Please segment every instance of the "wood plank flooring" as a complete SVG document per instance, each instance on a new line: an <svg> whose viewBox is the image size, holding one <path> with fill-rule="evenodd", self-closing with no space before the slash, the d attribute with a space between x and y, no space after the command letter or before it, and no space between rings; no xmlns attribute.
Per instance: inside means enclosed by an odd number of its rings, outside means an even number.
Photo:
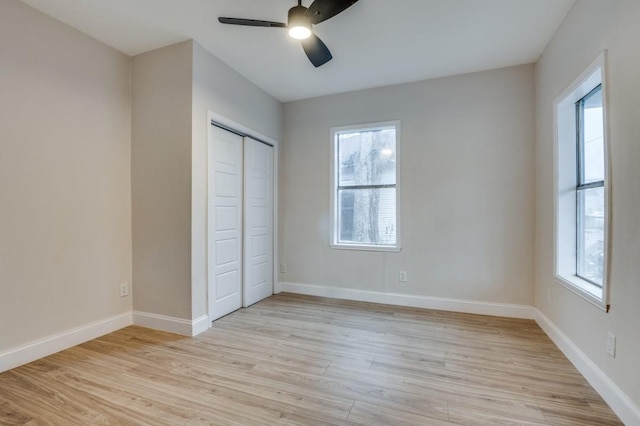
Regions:
<svg viewBox="0 0 640 426"><path fill-rule="evenodd" d="M218 320L211 329L194 339L132 326L0 375L0 424L53 425L316 425L615 425L622 424L605 403L533 321L435 311L281 294Z"/></svg>

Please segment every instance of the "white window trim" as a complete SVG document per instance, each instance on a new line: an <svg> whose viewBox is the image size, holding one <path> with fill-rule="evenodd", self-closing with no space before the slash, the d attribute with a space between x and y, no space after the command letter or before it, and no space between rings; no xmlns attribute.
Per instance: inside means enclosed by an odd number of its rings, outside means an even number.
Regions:
<svg viewBox="0 0 640 426"><path fill-rule="evenodd" d="M610 222L611 222L609 145L607 87L606 80L606 51L603 51L598 57L576 80L555 99L554 104L554 272L556 282L608 313L609 306ZM576 143L575 103L599 84L602 85L604 120L604 190L605 194L604 257L603 286L601 288L576 275L576 252L575 245L576 239L575 170L577 166ZM570 143L564 140L570 138ZM573 184L569 183L573 178Z"/></svg>
<svg viewBox="0 0 640 426"><path fill-rule="evenodd" d="M334 249L386 252L401 252L401 204L401 125L400 120L393 120L391 121L381 122L335 127L330 128L330 139L331 143L330 156L330 242L330 247ZM365 129L370 130L387 128L395 126L396 132L396 245L367 245L338 243L338 218L336 190L337 177L336 160L336 152L337 142L336 133L351 130Z"/></svg>

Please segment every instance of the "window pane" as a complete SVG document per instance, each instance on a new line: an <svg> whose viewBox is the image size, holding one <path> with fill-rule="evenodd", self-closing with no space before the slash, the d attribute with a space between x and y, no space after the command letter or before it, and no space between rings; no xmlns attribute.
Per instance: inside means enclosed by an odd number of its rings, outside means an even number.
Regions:
<svg viewBox="0 0 640 426"><path fill-rule="evenodd" d="M604 188L600 187L582 190L578 192L578 241L577 274L581 277L590 281L602 287L604 272L604 212L605 208L604 197Z"/></svg>
<svg viewBox="0 0 640 426"><path fill-rule="evenodd" d="M338 181L340 186L359 185L373 185L396 184L396 140L395 129L379 130L347 132L339 133L337 147L339 155Z"/></svg>
<svg viewBox="0 0 640 426"><path fill-rule="evenodd" d="M584 99L583 126L584 143L583 152L583 160L584 174L582 183L586 183L604 180L604 123L602 99L602 90L598 89Z"/></svg>
<svg viewBox="0 0 640 426"><path fill-rule="evenodd" d="M339 198L338 215L339 230L338 243L344 243L378 245L396 245L396 188L384 188L382 189L347 189L338 191Z"/></svg>
<svg viewBox="0 0 640 426"><path fill-rule="evenodd" d="M353 241L354 219L354 191L343 191L339 191L339 241Z"/></svg>

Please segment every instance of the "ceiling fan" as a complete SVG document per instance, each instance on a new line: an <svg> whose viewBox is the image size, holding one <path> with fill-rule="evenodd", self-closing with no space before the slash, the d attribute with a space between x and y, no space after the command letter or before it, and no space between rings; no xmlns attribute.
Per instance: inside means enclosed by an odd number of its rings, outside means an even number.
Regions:
<svg viewBox="0 0 640 426"><path fill-rule="evenodd" d="M319 67L332 59L332 54L324 43L316 35L312 33L312 26L318 24L331 18L348 8L359 0L316 0L307 8L303 6L301 0L298 0L298 5L291 8L288 13L288 23L284 23L260 20L223 17L218 18L220 23L226 24L261 27L280 28L288 28L289 35L293 38L301 40L302 46L308 58L315 67Z"/></svg>

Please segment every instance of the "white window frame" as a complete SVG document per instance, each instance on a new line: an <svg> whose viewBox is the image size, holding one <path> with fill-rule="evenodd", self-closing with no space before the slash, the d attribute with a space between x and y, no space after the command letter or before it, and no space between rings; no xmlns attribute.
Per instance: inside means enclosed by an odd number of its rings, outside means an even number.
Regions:
<svg viewBox="0 0 640 426"><path fill-rule="evenodd" d="M330 206L331 210L330 219L330 247L336 249L397 252L401 252L401 137L401 127L399 119L391 121L363 124L335 127L330 128L331 151L330 164ZM390 128L395 128L396 136L396 220L396 241L395 245L384 245L354 244L340 243L338 239L338 200L337 198L338 190L337 186L338 180L337 154L338 134L343 132L359 130L364 131L389 129Z"/></svg>
<svg viewBox="0 0 640 426"><path fill-rule="evenodd" d="M610 205L610 179L607 88L605 68L606 52L602 52L594 62L564 91L554 100L554 200L555 204L554 215L554 261L555 281L606 312L609 310L609 259L611 206ZM576 109L575 104L599 85L602 87L604 122L604 204L604 267L602 288L578 276L577 265L577 178L578 156Z"/></svg>

